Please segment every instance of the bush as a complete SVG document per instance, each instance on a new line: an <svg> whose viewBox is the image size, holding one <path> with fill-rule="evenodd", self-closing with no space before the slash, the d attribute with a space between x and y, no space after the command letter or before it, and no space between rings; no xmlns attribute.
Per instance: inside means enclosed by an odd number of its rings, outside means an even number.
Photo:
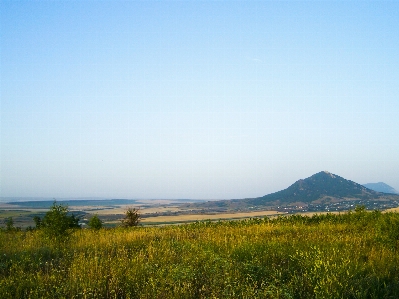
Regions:
<svg viewBox="0 0 399 299"><path fill-rule="evenodd" d="M91 217L88 222L88 226L92 229L97 230L101 229L103 225L103 223L97 215L95 215Z"/></svg>
<svg viewBox="0 0 399 299"><path fill-rule="evenodd" d="M55 239L57 240L66 238L69 234L68 230L72 228L80 228L79 223L79 218L74 215L68 215L69 211L68 207L54 202L50 209L45 215L41 221L35 222L40 224L39 228L43 228L45 234L51 239Z"/></svg>
<svg viewBox="0 0 399 299"><path fill-rule="evenodd" d="M36 228L39 229L41 227L42 223L42 219L38 216L34 216L33 219L35 223Z"/></svg>
<svg viewBox="0 0 399 299"><path fill-rule="evenodd" d="M11 232L9 231L13 231L17 228L14 227L14 222L12 217L7 218L5 219L6 231Z"/></svg>

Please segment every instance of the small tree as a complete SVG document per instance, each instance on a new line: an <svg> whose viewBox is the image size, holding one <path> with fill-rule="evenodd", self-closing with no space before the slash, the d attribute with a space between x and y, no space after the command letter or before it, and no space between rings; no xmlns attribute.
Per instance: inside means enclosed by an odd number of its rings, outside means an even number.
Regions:
<svg viewBox="0 0 399 299"><path fill-rule="evenodd" d="M66 238L69 234L68 230L72 228L80 228L79 223L78 225L79 218L74 215L69 216L68 214L69 210L68 207L54 202L50 209L45 215L41 221L36 220L36 224L40 223L39 227L44 229L45 234L50 238L58 240Z"/></svg>
<svg viewBox="0 0 399 299"><path fill-rule="evenodd" d="M95 215L91 217L88 222L88 226L92 229L97 230L101 229L103 225L103 223L100 218L96 215Z"/></svg>
<svg viewBox="0 0 399 299"><path fill-rule="evenodd" d="M42 219L38 216L34 216L33 219L35 223L36 228L39 229L41 227L42 223Z"/></svg>
<svg viewBox="0 0 399 299"><path fill-rule="evenodd" d="M5 219L6 231L11 232L9 231L13 231L15 230L13 218L11 217Z"/></svg>
<svg viewBox="0 0 399 299"><path fill-rule="evenodd" d="M129 227L138 226L140 221L141 216L139 212L139 209L133 208L128 208L125 214L125 216L123 220L122 221L122 226L125 227Z"/></svg>

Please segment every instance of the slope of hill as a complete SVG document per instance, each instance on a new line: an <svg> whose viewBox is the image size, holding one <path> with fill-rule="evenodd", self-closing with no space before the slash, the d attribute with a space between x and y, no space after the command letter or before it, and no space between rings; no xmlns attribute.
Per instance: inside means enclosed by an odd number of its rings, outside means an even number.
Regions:
<svg viewBox="0 0 399 299"><path fill-rule="evenodd" d="M252 199L247 199L248 203L256 205L264 205L268 203L289 204L298 202L305 203L311 203L315 201L320 200L326 197L337 200L342 199L354 198L361 199L377 199L381 194L354 182L343 178L337 175L325 171L321 171L305 179L300 179L286 189L261 197Z"/></svg>
<svg viewBox="0 0 399 299"><path fill-rule="evenodd" d="M369 189L364 186L331 173L327 171L322 171L304 179L300 179L286 189L260 197L256 198L237 199L218 201L212 201L189 206L199 208L216 211L256 209L269 208L280 210L282 206L286 212L286 207L292 207L287 210L293 211L338 211L350 209L359 204L364 205L372 209L383 209L395 207L399 206L399 195L382 193Z"/></svg>
<svg viewBox="0 0 399 299"><path fill-rule="evenodd" d="M398 192L392 187L382 182L377 182L379 183L371 183L363 184L366 188L379 192L394 194L398 194Z"/></svg>

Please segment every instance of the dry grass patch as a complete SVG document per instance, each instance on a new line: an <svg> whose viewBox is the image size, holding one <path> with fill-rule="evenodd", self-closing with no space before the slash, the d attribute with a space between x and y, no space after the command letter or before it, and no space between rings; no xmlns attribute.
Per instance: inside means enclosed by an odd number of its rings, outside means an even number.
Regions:
<svg viewBox="0 0 399 299"><path fill-rule="evenodd" d="M395 207L397 208L392 208L382 211L385 212L399 212L399 207Z"/></svg>

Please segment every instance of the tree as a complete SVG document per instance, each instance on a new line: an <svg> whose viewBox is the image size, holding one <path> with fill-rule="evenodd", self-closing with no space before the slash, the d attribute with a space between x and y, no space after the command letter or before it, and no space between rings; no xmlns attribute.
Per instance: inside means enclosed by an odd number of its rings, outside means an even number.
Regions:
<svg viewBox="0 0 399 299"><path fill-rule="evenodd" d="M50 209L45 215L41 221L35 220L36 224L40 223L39 227L43 229L45 233L49 238L59 240L68 237L69 233L68 229L75 228L80 228L79 223L78 225L79 218L74 215L68 215L69 211L68 207L54 202Z"/></svg>
<svg viewBox="0 0 399 299"><path fill-rule="evenodd" d="M11 232L9 231L13 231L15 230L13 218L11 217L5 219L6 231Z"/></svg>
<svg viewBox="0 0 399 299"><path fill-rule="evenodd" d="M96 215L95 215L91 217L88 222L88 226L92 229L97 230L101 229L103 225L103 223L100 218Z"/></svg>
<svg viewBox="0 0 399 299"><path fill-rule="evenodd" d="M133 208L128 208L126 212L125 211L125 216L123 220L122 221L122 226L125 227L129 227L138 226L140 221L141 216L139 212L139 209Z"/></svg>
<svg viewBox="0 0 399 299"><path fill-rule="evenodd" d="M36 228L39 229L41 227L42 223L42 219L38 216L34 216L33 219L35 223Z"/></svg>

